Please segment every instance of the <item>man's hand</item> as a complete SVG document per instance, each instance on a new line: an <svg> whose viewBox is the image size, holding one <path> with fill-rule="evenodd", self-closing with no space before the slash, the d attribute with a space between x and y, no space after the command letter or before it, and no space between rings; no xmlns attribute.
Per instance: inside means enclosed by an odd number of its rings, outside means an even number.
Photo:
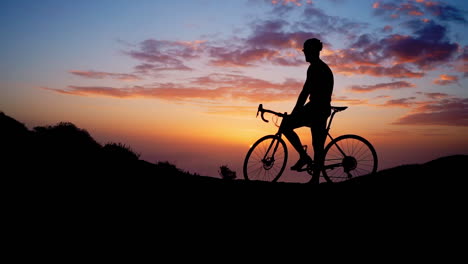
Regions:
<svg viewBox="0 0 468 264"><path fill-rule="evenodd" d="M293 110L292 109L291 115L293 115L297 114L300 110L299 109L301 108L296 106Z"/></svg>
<svg viewBox="0 0 468 264"><path fill-rule="evenodd" d="M305 85L298 97L296 104L292 112L292 114L299 112L304 106L309 95L309 93L306 85Z"/></svg>
<svg viewBox="0 0 468 264"><path fill-rule="evenodd" d="M296 104L291 114L296 114L303 111L303 108L306 106L302 104Z"/></svg>

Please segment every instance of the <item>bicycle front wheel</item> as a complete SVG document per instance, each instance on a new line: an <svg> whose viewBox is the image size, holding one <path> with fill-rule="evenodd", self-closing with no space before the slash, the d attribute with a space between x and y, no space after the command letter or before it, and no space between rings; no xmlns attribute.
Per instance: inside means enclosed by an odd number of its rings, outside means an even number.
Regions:
<svg viewBox="0 0 468 264"><path fill-rule="evenodd" d="M249 150L245 158L243 168L243 172L245 180L253 180L275 182L280 178L286 166L288 153L286 145L283 139L282 139L277 135L269 135L259 139L259 140L255 142Z"/></svg>
<svg viewBox="0 0 468 264"><path fill-rule="evenodd" d="M377 170L378 162L376 151L369 141L357 135L343 135L331 141L326 147L324 151L325 155L324 168L322 172L325 179L329 182L340 182L361 176L374 174Z"/></svg>

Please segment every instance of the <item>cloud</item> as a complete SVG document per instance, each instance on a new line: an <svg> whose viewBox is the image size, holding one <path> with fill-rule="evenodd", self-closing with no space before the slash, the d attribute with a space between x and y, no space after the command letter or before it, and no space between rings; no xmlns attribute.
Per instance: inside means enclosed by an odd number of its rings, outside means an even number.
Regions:
<svg viewBox="0 0 468 264"><path fill-rule="evenodd" d="M388 107L398 107L409 108L418 102L413 101L417 98L415 97L407 97L409 98L404 98L388 100L385 104L381 105L377 105L379 106Z"/></svg>
<svg viewBox="0 0 468 264"><path fill-rule="evenodd" d="M210 99L217 99L222 98L224 93L223 89L212 89L188 88L170 83L163 84L160 84L150 87L135 86L128 88L105 87L97 86L68 86L66 90L62 89L56 89L46 88L49 90L69 95L88 96L98 96L122 98L135 98L139 97L148 98L154 98L170 100L181 100L197 98Z"/></svg>
<svg viewBox="0 0 468 264"><path fill-rule="evenodd" d="M451 96L445 93L441 93L435 92L431 93L417 92L417 94L421 94L424 95L429 98L434 99L442 99L450 97Z"/></svg>
<svg viewBox="0 0 468 264"><path fill-rule="evenodd" d="M424 5L424 6L429 13L435 16L439 19L445 21L453 21L465 23L467 22L463 14L463 11L453 6L446 3L441 2L429 1L423 1Z"/></svg>
<svg viewBox="0 0 468 264"><path fill-rule="evenodd" d="M312 0L301 1L303 0L265 0L265 2L270 2L268 3L273 4L273 8L272 13L279 16L283 16L290 12L294 10L295 8L304 6L304 4L313 4Z"/></svg>
<svg viewBox="0 0 468 264"><path fill-rule="evenodd" d="M442 74L442 75L439 76L439 78L434 80L433 83L439 85L443 86L452 84L457 83L459 79L458 76Z"/></svg>
<svg viewBox="0 0 468 264"><path fill-rule="evenodd" d="M405 81L398 81L396 82L387 83L383 83L372 85L357 85L351 86L351 91L359 93L363 93L370 92L377 90L392 90L406 88L412 88L417 86L413 84Z"/></svg>
<svg viewBox="0 0 468 264"><path fill-rule="evenodd" d="M381 16L390 19L406 18L428 16L443 21L453 21L463 23L467 22L463 15L463 11L452 5L443 2L430 0L406 1L378 1L373 3L374 15Z"/></svg>
<svg viewBox="0 0 468 264"><path fill-rule="evenodd" d="M236 74L211 74L209 75L197 78L191 80L191 85L195 85L205 87L218 87L218 89L223 89L224 93L224 98L255 102L284 101L295 99L304 83L293 79L287 79L281 83L275 83L264 80Z"/></svg>
<svg viewBox="0 0 468 264"><path fill-rule="evenodd" d="M212 60L210 61L211 65L222 67L250 67L254 66L262 61L267 60L272 60L280 52L274 50L266 49L257 49L231 50L228 48L221 47L217 48L211 48L210 53Z"/></svg>
<svg viewBox="0 0 468 264"><path fill-rule="evenodd" d="M173 63L168 64L158 63L154 64L148 63L143 63L138 65L134 67L135 71L141 74L151 74L155 72L168 71L192 71L193 69L185 65L180 61L173 61Z"/></svg>
<svg viewBox="0 0 468 264"><path fill-rule="evenodd" d="M305 1L299 0L263 0L264 2L271 3L271 4L281 6L281 5L285 6L289 4L292 4L299 7L302 6ZM307 3L311 3L311 1L307 1Z"/></svg>
<svg viewBox="0 0 468 264"><path fill-rule="evenodd" d="M440 64L450 61L456 53L459 47L457 43L450 43L446 38L446 28L433 22L418 24L418 28L412 36L396 34L381 40L380 43L382 46L382 53L385 58L392 58L399 63L409 63L417 66L421 69L432 69Z"/></svg>
<svg viewBox="0 0 468 264"><path fill-rule="evenodd" d="M415 109L413 112L400 118L392 124L403 125L432 125L455 126L468 126L468 98L450 98L424 105Z"/></svg>
<svg viewBox="0 0 468 264"><path fill-rule="evenodd" d="M151 98L168 100L173 101L182 101L195 99L216 100L225 100L229 99L253 102L265 102L294 100L302 87L303 83L292 79L288 79L281 83L275 83L246 76L231 74L212 74L202 77L191 79L189 83L184 84L166 83L161 83L148 86L137 86L121 88L113 87L89 86L68 86L67 89L62 89L42 88L47 90L69 95L86 96L100 96L120 98Z"/></svg>
<svg viewBox="0 0 468 264"><path fill-rule="evenodd" d="M210 58L210 65L226 67L251 67L256 66L262 63L270 63L274 65L289 66L301 66L305 64L302 54L298 52L302 47L304 41L309 38L318 36L307 32L300 31L290 32L286 32L285 28L288 23L280 19L262 21L252 24L252 34L246 38L238 41L233 41L234 45L216 46L208 46L207 48Z"/></svg>
<svg viewBox="0 0 468 264"><path fill-rule="evenodd" d="M311 38L313 34L309 32L302 31L298 31L288 32L286 28L287 22L283 20L279 19L275 19L271 20L267 20L263 21L257 23L252 26L253 30L252 34L247 38L244 44L247 46L254 48L262 48L285 49L301 49L303 43L306 39Z"/></svg>
<svg viewBox="0 0 468 264"><path fill-rule="evenodd" d="M407 2L398 1L397 3L389 2L381 2L379 1L374 3L372 7L374 8L374 14L380 16L384 16L391 19L400 18L400 16L423 16L424 14L423 10L419 7L417 3Z"/></svg>
<svg viewBox="0 0 468 264"><path fill-rule="evenodd" d="M370 25L342 17L332 16L309 1L262 0L263 3L268 3L275 14L269 13L269 19L255 21L249 24L250 33L222 39L218 36L210 41L199 40L191 41L173 41L157 39L147 39L127 49L126 54L138 62L134 67L134 74L125 74L91 71L69 71L74 75L95 79L110 78L122 80L136 80L139 76L171 71L194 71L189 63L195 61L208 64L214 72L220 72L220 67L264 67L265 64L290 67L307 66L301 51L303 43L306 39L314 37L321 39L325 43L321 58L329 64L335 74L398 78L420 78L425 76L427 71L445 66L449 66L467 75L467 47L461 48L457 43L450 41L448 24L435 22L451 20L461 21L456 10L440 3L430 4L430 1L380 1L373 4L377 15L396 15L408 19L397 26L388 22L383 30L363 33ZM120 98L144 97L178 101L195 99L218 100L232 99L246 101L278 101L295 99L303 83L296 80L288 80L276 83L236 74L211 74L205 76L189 79L180 79L169 82L160 81L154 85L126 87L70 86L65 89L47 89L60 93L77 95L110 96ZM351 91L361 93L379 90L390 90L416 87L412 82L391 80L393 82L383 82L373 85L353 85ZM395 107L411 107L419 105L412 96L388 101L382 106ZM334 101L350 104L364 104L368 101L337 96ZM332 44L326 40L336 39L335 35L344 40L340 49L334 49ZM445 85L454 80L442 75L434 82L440 85ZM279 16L280 13L287 15L293 10L297 16ZM426 20L429 14L437 19Z"/></svg>
<svg viewBox="0 0 468 264"><path fill-rule="evenodd" d="M323 56L328 62L339 67L350 68L356 68L362 66L379 66L383 58L379 53L380 47L376 46L376 44L369 35L365 34L360 37L355 43L351 44L349 48L340 50L335 50L328 54Z"/></svg>
<svg viewBox="0 0 468 264"><path fill-rule="evenodd" d="M364 23L359 23L352 20L335 16L329 16L322 10L311 4L302 9L302 15L288 21L277 17L256 21L250 24L251 30L251 34L243 39L234 39L229 45L217 46L207 44L205 49L209 51L211 59L211 64L216 66L233 67L249 67L256 66L262 63L270 63L274 65L287 66L301 66L305 65L302 49L304 41L310 38L316 38L320 39L325 43L324 52L331 52L331 45L325 40L330 36L334 34L347 36L353 32L358 32L368 25ZM284 2L282 5L279 1L275 6L285 6L292 7L291 2ZM355 56L359 55L356 51Z"/></svg>
<svg viewBox="0 0 468 264"><path fill-rule="evenodd" d="M210 87L217 86L222 86L241 87L244 89L273 89L285 91L293 89L294 90L303 87L303 82L298 81L293 79L287 79L282 83L275 83L268 81L256 78L235 74L216 74L216 73L192 79L191 84L202 86Z"/></svg>
<svg viewBox="0 0 468 264"><path fill-rule="evenodd" d="M446 64L451 63L456 56L460 47L457 43L453 43L448 40L446 27L432 22L424 23L420 21L413 21L407 25L414 31L412 35L393 34L388 36L382 37L370 34L363 34L356 38L347 48L340 50L335 50L323 56L335 72L347 75L352 75L359 74L380 77L405 78L419 78L425 76L425 71L432 70Z"/></svg>
<svg viewBox="0 0 468 264"><path fill-rule="evenodd" d="M416 97L411 97L389 100L384 105L378 105L376 106L391 107L395 107L412 108L410 112L392 123L396 125L433 125L456 126L468 126L468 98L461 98L449 95L445 93L431 93L417 92L417 94L423 95L433 100L416 100Z"/></svg>
<svg viewBox="0 0 468 264"><path fill-rule="evenodd" d="M464 73L464 78L468 77L468 46L464 46L462 50L462 52L457 58L454 63L454 69L459 72Z"/></svg>
<svg viewBox="0 0 468 264"><path fill-rule="evenodd" d="M228 45L216 46L209 43L205 46L208 53L211 58L210 63L215 66L232 67L251 67L266 63L282 66L304 66L305 64L303 55L301 51L304 41L310 38L316 38L320 39L325 43L324 52L331 52L331 46L326 40L325 36L330 37L333 33L342 36L347 36L353 32L358 32L368 25L364 23L359 23L352 20L335 16L329 16L322 10L313 6L313 4L309 4L301 10L303 15L287 20L278 17L277 13L273 18L262 20L258 20L250 24L251 32L245 39L233 39ZM284 2L278 2L273 6L284 8L293 8L292 2L288 1ZM299 0L293 3L301 3Z"/></svg>
<svg viewBox="0 0 468 264"><path fill-rule="evenodd" d="M382 32L387 33L389 33L393 31L393 27L389 25L386 25L382 30Z"/></svg>
<svg viewBox="0 0 468 264"><path fill-rule="evenodd" d="M352 98L350 98L346 96L337 96L333 95L332 104L337 104L356 105L367 105L369 101L365 100Z"/></svg>
<svg viewBox="0 0 468 264"><path fill-rule="evenodd" d="M302 21L297 25L301 25L304 29L308 31L317 32L322 35L336 34L349 36L364 29L368 27L367 23L358 22L350 19L336 16L331 16L325 13L322 9L318 8L313 5L307 5L303 12Z"/></svg>
<svg viewBox="0 0 468 264"><path fill-rule="evenodd" d="M332 70L337 73L340 73L344 75L365 75L377 77L407 78L420 78L426 75L422 72L416 72L409 70L406 66L402 65L395 65L391 67L377 66L360 66L356 67L351 64L341 64L340 65L338 61L336 64L331 64Z"/></svg>
<svg viewBox="0 0 468 264"><path fill-rule="evenodd" d="M192 70L184 64L184 61L192 59L199 58L203 50L204 44L207 41L198 40L191 42L172 41L162 40L148 39L143 41L139 44L138 49L125 52L131 57L145 63L136 66L136 70L145 73L149 73L146 71L158 71L181 70Z"/></svg>
<svg viewBox="0 0 468 264"><path fill-rule="evenodd" d="M74 70L70 70L69 73L79 76L92 79L101 79L110 78L125 81L135 81L140 80L142 79L138 76L134 74L111 73L107 72L87 71Z"/></svg>

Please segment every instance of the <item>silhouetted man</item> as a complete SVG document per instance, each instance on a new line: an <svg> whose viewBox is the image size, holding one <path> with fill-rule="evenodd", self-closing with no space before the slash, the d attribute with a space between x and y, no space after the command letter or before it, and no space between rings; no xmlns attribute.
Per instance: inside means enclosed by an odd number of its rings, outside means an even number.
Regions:
<svg viewBox="0 0 468 264"><path fill-rule="evenodd" d="M305 60L310 63L307 72L307 78L301 92L298 97L297 102L291 114L283 120L281 128L283 133L299 154L300 158L295 165L291 167L291 170L299 170L308 164L314 163L313 167L313 175L310 183L319 183L320 172L320 168L323 164L324 145L326 138L326 123L331 111L331 98L334 82L333 74L327 64L318 57L323 46L321 41L315 38L305 40L303 51L305 55ZM304 149L298 136L293 130L304 126L311 127L312 143L314 151L314 161L309 157ZM306 102L309 97L309 101Z"/></svg>

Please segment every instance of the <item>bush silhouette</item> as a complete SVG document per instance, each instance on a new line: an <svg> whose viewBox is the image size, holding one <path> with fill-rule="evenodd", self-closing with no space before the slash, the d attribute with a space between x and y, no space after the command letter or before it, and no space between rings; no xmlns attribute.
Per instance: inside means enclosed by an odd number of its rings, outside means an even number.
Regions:
<svg viewBox="0 0 468 264"><path fill-rule="evenodd" d="M27 129L25 125L10 117L6 115L2 112L0 112L0 128L1 126L0 132L1 140L11 140L11 138L6 138L9 137L22 137L27 135L31 132Z"/></svg>
<svg viewBox="0 0 468 264"><path fill-rule="evenodd" d="M68 174L79 173L85 171L89 171L93 168L99 165L101 155L100 151L102 147L90 135L86 130L78 128L73 124L68 122L61 122L53 126L43 126L35 127L33 133L35 145L34 149L37 165L53 173Z"/></svg>
<svg viewBox="0 0 468 264"><path fill-rule="evenodd" d="M224 165L220 167L219 173L222 178L223 179L228 180L232 180L236 178L236 172L229 169L227 165Z"/></svg>
<svg viewBox="0 0 468 264"><path fill-rule="evenodd" d="M86 150L96 151L101 147L90 135L86 130L78 128L73 124L69 122L61 122L54 126L35 127L34 131L37 138L45 143L52 144L47 147L52 147L63 150L68 149L80 152Z"/></svg>
<svg viewBox="0 0 468 264"><path fill-rule="evenodd" d="M119 161L135 161L139 159L140 155L135 153L130 147L124 144L111 142L112 143L107 143L102 149L103 154L107 159L111 159Z"/></svg>
<svg viewBox="0 0 468 264"><path fill-rule="evenodd" d="M137 174L172 176L191 176L196 175L181 170L169 162L159 162L155 164L139 160L140 154L135 153L130 146L120 143L109 142L103 146L96 142L87 131L69 122L61 122L54 125L38 126L30 130L23 124L0 111L0 159L6 164L2 168L4 172L12 171L7 175L14 175L18 174L44 176L42 175L63 177L70 176L123 176L128 177Z"/></svg>
<svg viewBox="0 0 468 264"><path fill-rule="evenodd" d="M31 132L27 129L25 125L10 117L6 115L2 112L0 112L0 141L1 151L0 158L5 165L15 167L15 164L21 164L21 160L26 160L31 158L31 153L30 149L31 141Z"/></svg>
<svg viewBox="0 0 468 264"><path fill-rule="evenodd" d="M2 143L2 147L10 146L14 146L16 144L23 142L28 139L31 133L26 127L25 125L10 117L6 115L2 112L0 112L0 142Z"/></svg>
<svg viewBox="0 0 468 264"><path fill-rule="evenodd" d="M158 172L162 175L180 175L184 174L181 170L174 165L168 162L169 161L166 161L162 162L158 162L156 165L158 169Z"/></svg>

